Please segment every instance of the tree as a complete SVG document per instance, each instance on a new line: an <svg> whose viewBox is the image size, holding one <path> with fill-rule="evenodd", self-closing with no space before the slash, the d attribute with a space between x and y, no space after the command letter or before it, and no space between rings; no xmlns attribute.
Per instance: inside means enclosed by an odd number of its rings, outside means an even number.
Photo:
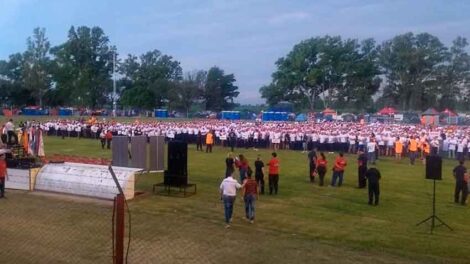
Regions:
<svg viewBox="0 0 470 264"><path fill-rule="evenodd" d="M162 107L165 103L172 104L177 100L175 93L175 83L182 79L182 70L179 62L175 60L170 56L162 54L159 50L154 50L143 54L139 57L133 55L129 55L118 69L124 77L120 81L125 87L124 93L127 97L132 96L139 96L135 100L131 98L120 101L128 107L142 107L145 105L146 110L155 107ZM138 92L128 92L133 89L136 89L141 92L145 93L148 97L141 98ZM141 102L141 100L145 100L144 104L136 102Z"/></svg>
<svg viewBox="0 0 470 264"><path fill-rule="evenodd" d="M206 110L218 111L225 110L229 110L233 109L236 105L233 100L239 95L238 88L235 84L236 80L234 74L225 74L223 70L216 66L210 68L207 74L206 84L205 85L204 98L206 106Z"/></svg>
<svg viewBox="0 0 470 264"><path fill-rule="evenodd" d="M178 100L178 104L180 108L186 112L186 116L189 117L189 111L194 102L202 98L204 92L204 88L206 81L207 76L207 72L200 70L202 71L189 72L186 74L184 80L178 83L176 91Z"/></svg>
<svg viewBox="0 0 470 264"><path fill-rule="evenodd" d="M45 35L46 31L44 28L35 28L33 31L33 36L27 38L27 50L24 54L24 61L23 72L22 72L24 84L35 100L35 105L43 106L43 98L51 86L50 62L49 55L50 44Z"/></svg>
<svg viewBox="0 0 470 264"><path fill-rule="evenodd" d="M311 111L314 107L321 94L326 105L334 101L344 107L345 103L363 107L372 102L371 96L377 91L380 82L377 76L379 72L376 60L376 48L373 40L366 40L359 44L357 40L351 39L343 40L339 37L324 36L305 40L294 46L293 50L276 62L277 69L272 75L273 80L270 85L264 86L260 89L263 98L267 99L269 104L285 101L293 102L298 106L304 104L306 100Z"/></svg>
<svg viewBox="0 0 470 264"><path fill-rule="evenodd" d="M438 95L437 84L436 80L440 74L441 66L447 61L447 48L440 42L438 38L427 33L417 34L407 33L402 35L399 35L390 40L384 42L379 49L379 57L381 66L386 78L386 84L383 95L404 110L421 110L430 106L435 105Z"/></svg>
<svg viewBox="0 0 470 264"><path fill-rule="evenodd" d="M25 88L23 80L24 56L20 53L17 53L10 55L8 61L0 61L0 92L3 103L6 103L16 105L25 105L34 103L34 98L31 97L31 93Z"/></svg>
<svg viewBox="0 0 470 264"><path fill-rule="evenodd" d="M101 107L108 102L109 95L112 87L111 77L113 66L113 58L116 49L109 46L109 39L100 27L95 27L91 28L84 26L79 27L76 29L72 26L69 31L68 36L68 40L63 44L51 49L51 53L55 55L54 81L56 82L56 89L61 90L64 97L64 101L75 105L88 106L92 108Z"/></svg>
<svg viewBox="0 0 470 264"><path fill-rule="evenodd" d="M440 72L441 74L437 76L437 80L439 87L439 105L441 109L448 108L455 109L458 101L463 95L463 100L466 104L470 103L470 55L464 50L468 47L468 43L466 39L458 36L453 42L453 44L450 49L449 58L449 62L441 66Z"/></svg>

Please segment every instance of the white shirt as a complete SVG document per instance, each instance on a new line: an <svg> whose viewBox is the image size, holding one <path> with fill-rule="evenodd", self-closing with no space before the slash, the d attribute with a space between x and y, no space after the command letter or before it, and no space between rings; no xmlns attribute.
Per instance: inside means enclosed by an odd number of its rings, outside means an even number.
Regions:
<svg viewBox="0 0 470 264"><path fill-rule="evenodd" d="M369 142L367 145L368 152L370 153L375 152L376 144L375 142Z"/></svg>
<svg viewBox="0 0 470 264"><path fill-rule="evenodd" d="M223 180L220 186L220 189L223 195L228 196L236 196L236 191L241 188L241 185L234 179L230 176Z"/></svg>

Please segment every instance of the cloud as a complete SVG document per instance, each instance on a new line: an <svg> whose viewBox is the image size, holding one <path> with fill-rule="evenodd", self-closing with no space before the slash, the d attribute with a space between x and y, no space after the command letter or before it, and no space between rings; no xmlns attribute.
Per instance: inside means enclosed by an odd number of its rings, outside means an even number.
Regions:
<svg viewBox="0 0 470 264"><path fill-rule="evenodd" d="M301 11L298 11L294 12L290 12L270 17L268 20L268 24L274 25L285 24L291 22L296 22L303 21L309 18L310 14L306 12Z"/></svg>

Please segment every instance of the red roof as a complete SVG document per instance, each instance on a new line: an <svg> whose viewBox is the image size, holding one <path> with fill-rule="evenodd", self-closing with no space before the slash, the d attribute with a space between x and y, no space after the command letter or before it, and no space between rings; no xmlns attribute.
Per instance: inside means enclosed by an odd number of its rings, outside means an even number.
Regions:
<svg viewBox="0 0 470 264"><path fill-rule="evenodd" d="M395 108L391 107L385 107L379 111L378 114L383 115L392 115L396 113L397 112Z"/></svg>
<svg viewBox="0 0 470 264"><path fill-rule="evenodd" d="M330 108L326 108L326 109L322 111L324 115L325 114L336 114L336 111Z"/></svg>

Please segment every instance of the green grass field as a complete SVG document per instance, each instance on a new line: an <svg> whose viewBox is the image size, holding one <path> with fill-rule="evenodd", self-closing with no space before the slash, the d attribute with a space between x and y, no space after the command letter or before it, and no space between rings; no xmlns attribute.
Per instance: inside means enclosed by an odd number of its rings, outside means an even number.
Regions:
<svg viewBox="0 0 470 264"><path fill-rule="evenodd" d="M145 192L129 203L132 216L132 241L129 263L411 263L470 263L470 209L453 203L454 182L451 171L456 162L447 160L444 164L444 180L437 183L437 212L455 231L450 231L440 226L431 236L428 225L415 226L419 222L431 214L432 182L424 179L424 166L419 163L412 167L405 159L398 163L391 159L380 160L377 167L382 171L381 192L381 204L377 207L367 205L367 190L356 189L357 179L356 156L348 156L349 164L346 171L344 184L341 188L319 187L308 182L306 154L292 151L278 151L281 162L280 191L278 196L261 196L256 206L256 224L249 224L243 220L244 213L241 199L237 197L233 227L225 230L223 220L223 208L219 199L218 188L224 173L224 160L228 150L218 147L210 154L195 151L195 146L189 146L189 181L198 185L198 194L188 198L165 197L152 194L152 184L162 181L162 174L141 175L137 180L137 190ZM2 247L0 254L1 264L6 259L8 263L105 263L111 256L110 223L112 215L106 202L93 202L47 196L11 190L7 200L0 200L0 239ZM110 158L110 151L100 149L99 141L45 137L46 155L57 154L66 154ZM251 164L260 153L265 161L269 158L270 151L237 149L236 152L246 154ZM335 156L328 153L329 165ZM327 181L331 180L331 171L327 171ZM35 235L39 229L41 236Z"/></svg>

